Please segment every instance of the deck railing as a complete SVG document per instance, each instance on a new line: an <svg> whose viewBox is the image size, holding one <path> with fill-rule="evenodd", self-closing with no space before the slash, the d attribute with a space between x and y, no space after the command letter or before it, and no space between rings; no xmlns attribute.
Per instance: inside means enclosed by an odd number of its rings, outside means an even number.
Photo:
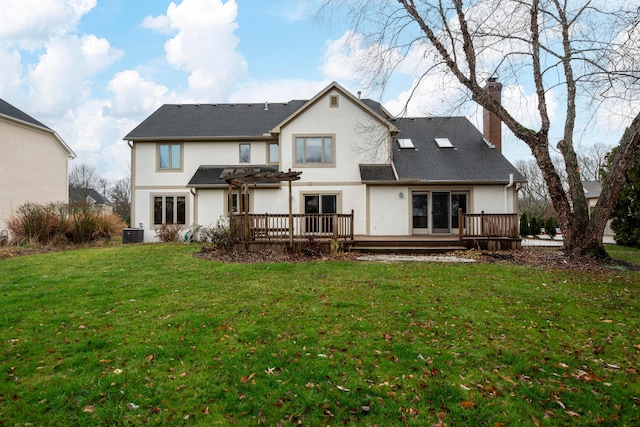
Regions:
<svg viewBox="0 0 640 427"><path fill-rule="evenodd" d="M354 218L353 211L349 214L294 214L290 216L286 214L238 214L234 216L237 236L246 241L251 240L266 240L309 239L353 240Z"/></svg>
<svg viewBox="0 0 640 427"><path fill-rule="evenodd" d="M518 221L518 214L487 214L483 212L479 214L463 214L459 211L459 234L460 240L467 238L484 238L488 237L511 238L519 238Z"/></svg>

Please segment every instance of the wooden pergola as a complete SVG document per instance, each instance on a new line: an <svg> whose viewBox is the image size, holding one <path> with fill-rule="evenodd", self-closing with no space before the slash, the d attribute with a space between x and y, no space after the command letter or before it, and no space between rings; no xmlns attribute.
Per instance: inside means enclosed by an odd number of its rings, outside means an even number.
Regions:
<svg viewBox="0 0 640 427"><path fill-rule="evenodd" d="M292 201L292 181L300 180L301 171L291 171L290 168L287 172L275 171L271 169L265 169L258 167L248 167L246 168L232 168L226 169L221 173L220 178L225 180L229 184L228 198L229 196L228 204L231 208L234 187L238 189L238 211L244 213L245 228L248 226L248 209L244 208L245 200L248 200L248 190L250 184L281 182L288 182L289 195L288 199L289 217L289 245L293 246L293 224Z"/></svg>

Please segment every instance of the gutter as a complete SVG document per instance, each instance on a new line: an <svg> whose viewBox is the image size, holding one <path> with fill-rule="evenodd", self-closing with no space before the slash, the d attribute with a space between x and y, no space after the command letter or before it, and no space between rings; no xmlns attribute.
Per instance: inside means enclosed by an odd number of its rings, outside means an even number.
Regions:
<svg viewBox="0 0 640 427"><path fill-rule="evenodd" d="M504 198L504 213L508 213L508 188L512 187L514 183L513 176L513 174L509 174L509 183L503 188Z"/></svg>

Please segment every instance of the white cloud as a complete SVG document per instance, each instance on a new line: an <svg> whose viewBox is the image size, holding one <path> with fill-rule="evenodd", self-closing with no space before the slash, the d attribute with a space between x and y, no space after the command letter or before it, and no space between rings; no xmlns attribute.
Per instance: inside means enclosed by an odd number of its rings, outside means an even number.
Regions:
<svg viewBox="0 0 640 427"><path fill-rule="evenodd" d="M58 36L66 34L74 29L81 17L90 11L96 6L97 0L2 0L2 13L0 13L0 40L14 43L18 43L22 46L33 48L52 36Z"/></svg>
<svg viewBox="0 0 640 427"><path fill-rule="evenodd" d="M237 50L240 39L233 34L238 26L236 22L237 14L237 5L234 0L230 0L224 3L220 0L184 0L178 5L172 2L169 6L165 16L146 18L143 25L156 31L177 33L173 38L166 42L165 47L167 61L174 67L189 73L188 83L193 97L208 100L214 99L223 100L228 96L231 87L246 74L247 64L244 58Z"/></svg>
<svg viewBox="0 0 640 427"><path fill-rule="evenodd" d="M30 87L30 98L33 111L52 113L60 112L79 104L88 99L91 93L90 88L91 78L109 66L121 56L122 52L112 48L105 39L100 39L93 35L86 35L81 37L73 36L68 36L52 39L46 43L46 52L40 56L39 61L36 65L30 67L28 74L28 83Z"/></svg>
<svg viewBox="0 0 640 427"><path fill-rule="evenodd" d="M23 70L20 53L17 50L11 49L4 50L0 48L0 64L2 64L2 77L0 80L0 95L6 98L7 102L11 102L11 99L18 99L21 95L21 89Z"/></svg>
<svg viewBox="0 0 640 427"><path fill-rule="evenodd" d="M142 78L136 70L125 70L114 75L108 86L110 92L114 94L113 111L114 115L121 117L136 117L145 116L160 106L163 102L167 102L166 96L168 92L167 87Z"/></svg>

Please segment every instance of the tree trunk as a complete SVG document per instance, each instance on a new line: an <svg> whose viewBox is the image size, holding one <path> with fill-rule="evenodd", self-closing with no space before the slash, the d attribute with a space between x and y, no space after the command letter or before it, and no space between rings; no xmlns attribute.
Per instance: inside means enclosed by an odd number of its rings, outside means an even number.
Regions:
<svg viewBox="0 0 640 427"><path fill-rule="evenodd" d="M617 197L624 182L627 171L633 158L640 148L640 113L638 113L632 122L631 126L624 133L618 146L602 185L602 191L595 207L591 214L590 220L584 232L584 236L579 247L581 254L602 257L607 255L602 243L602 239L606 225L614 209Z"/></svg>

